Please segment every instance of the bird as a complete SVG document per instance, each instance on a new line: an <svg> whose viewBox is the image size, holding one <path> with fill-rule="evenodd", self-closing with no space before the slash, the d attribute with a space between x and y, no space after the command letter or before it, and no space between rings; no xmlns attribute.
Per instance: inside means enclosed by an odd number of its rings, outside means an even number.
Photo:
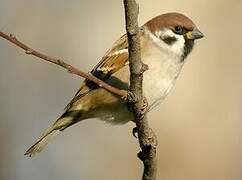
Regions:
<svg viewBox="0 0 242 180"><path fill-rule="evenodd" d="M141 54L141 61L148 66L148 70L144 73L143 82L143 93L149 105L147 110L149 111L156 107L161 103L171 90L175 83L179 75L187 57L193 49L195 40L203 38L204 36L191 19L183 14L175 12L169 12L155 17L140 27L139 31ZM134 115L130 110L125 100L110 92L100 87L89 80L85 79L74 97L66 107L64 112L42 135L24 154L31 157L42 151L43 149L52 138L67 128L81 121L89 119L96 118L112 124L124 124L130 121L135 121ZM124 90L129 90L129 61L128 44L127 35L123 34L105 54L97 65L92 69L91 74L98 78L115 87Z"/></svg>

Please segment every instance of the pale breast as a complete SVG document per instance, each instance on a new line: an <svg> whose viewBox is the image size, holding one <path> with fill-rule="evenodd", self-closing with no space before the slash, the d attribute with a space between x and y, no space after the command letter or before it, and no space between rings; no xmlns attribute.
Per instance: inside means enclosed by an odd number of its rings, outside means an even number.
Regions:
<svg viewBox="0 0 242 180"><path fill-rule="evenodd" d="M143 88L144 96L148 99L149 108L151 109L164 99L170 91L174 84L181 70L183 63L180 55L168 50L170 48L162 48L150 38L141 38L141 48L142 46L141 54L141 58L143 62L149 66L149 70L144 73ZM94 116L113 124L120 124L125 123L133 119L133 114L128 109L126 102L122 100L118 97L110 93L103 89L98 89L92 92L94 93L91 97L93 100L93 102L99 102L100 106L97 107L90 112ZM129 67L127 63L123 68L113 74L107 81L110 84L118 88L128 90L129 86ZM100 95L101 90L103 92L101 96ZM108 104L107 103L107 98L109 99Z"/></svg>
<svg viewBox="0 0 242 180"><path fill-rule="evenodd" d="M182 61L181 60L181 56L175 54L171 51L167 50L167 48L164 49L159 47L151 38L150 40L146 42L146 46L144 46L145 50L143 50L141 55L142 57L143 62L149 66L149 70L148 71L144 73L144 83L143 88L144 94L148 101L151 107L157 104L163 100L167 95L170 91L174 84L180 72L184 62Z"/></svg>

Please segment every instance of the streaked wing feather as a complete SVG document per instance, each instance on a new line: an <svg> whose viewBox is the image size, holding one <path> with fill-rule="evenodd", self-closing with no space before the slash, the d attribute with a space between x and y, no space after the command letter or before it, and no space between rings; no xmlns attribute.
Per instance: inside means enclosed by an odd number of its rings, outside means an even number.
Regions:
<svg viewBox="0 0 242 180"><path fill-rule="evenodd" d="M93 75L105 81L107 79L114 73L121 69L128 61L128 46L127 37L125 33L119 40L115 42L112 48L107 51L99 63L95 66L91 72ZM77 92L74 97L70 102L65 108L65 109L69 109L72 105L75 102L83 96L93 89L97 88L97 86L93 83L86 79L85 79L80 88Z"/></svg>
<svg viewBox="0 0 242 180"><path fill-rule="evenodd" d="M107 69L109 73L113 73L120 69L126 63L128 59L128 47L127 38L126 34L113 44L112 48L107 51L100 62L96 65L92 71L99 71L103 69Z"/></svg>

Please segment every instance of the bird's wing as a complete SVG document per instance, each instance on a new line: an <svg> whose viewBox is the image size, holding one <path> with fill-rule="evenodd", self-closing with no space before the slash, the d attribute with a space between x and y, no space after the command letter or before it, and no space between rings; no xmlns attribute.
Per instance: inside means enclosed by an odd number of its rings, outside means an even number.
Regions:
<svg viewBox="0 0 242 180"><path fill-rule="evenodd" d="M128 45L127 38L126 34L113 44L112 48L108 50L99 63L95 66L91 72L94 76L104 81L108 79L111 75L119 70L123 67L128 63ZM70 108L73 103L75 102L84 95L88 93L90 91L94 89L99 88L97 85L90 81L86 79L85 79L80 88L77 92L74 97L66 107L66 109Z"/></svg>

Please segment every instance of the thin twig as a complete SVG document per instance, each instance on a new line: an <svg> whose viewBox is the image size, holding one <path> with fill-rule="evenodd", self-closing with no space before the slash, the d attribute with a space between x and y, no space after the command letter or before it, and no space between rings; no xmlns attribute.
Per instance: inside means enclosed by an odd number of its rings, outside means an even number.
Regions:
<svg viewBox="0 0 242 180"><path fill-rule="evenodd" d="M66 69L71 73L82 77L87 79L97 84L98 86L103 88L114 94L115 94L125 99L127 95L126 91L118 89L108 84L92 75L84 72L65 62L60 59L54 58L37 51L31 48L25 44L21 42L14 36L12 34L8 35L7 34L0 31L0 37L1 37L12 43L18 47L24 50L26 54L35 56L39 58L62 67Z"/></svg>
<svg viewBox="0 0 242 180"><path fill-rule="evenodd" d="M130 91L134 98L135 97L136 101L131 104L136 118L136 124L141 152L138 153L138 156L142 161L144 165L144 169L143 173L142 180L156 180L157 163L156 152L157 144L157 140L156 136L151 128L149 127L147 118L143 111L144 103L144 99L142 94L142 90L143 72L148 68L141 62L140 43L139 35L138 16L138 10L139 12L138 6L135 0L124 0L126 27L127 34L129 47L130 85Z"/></svg>

